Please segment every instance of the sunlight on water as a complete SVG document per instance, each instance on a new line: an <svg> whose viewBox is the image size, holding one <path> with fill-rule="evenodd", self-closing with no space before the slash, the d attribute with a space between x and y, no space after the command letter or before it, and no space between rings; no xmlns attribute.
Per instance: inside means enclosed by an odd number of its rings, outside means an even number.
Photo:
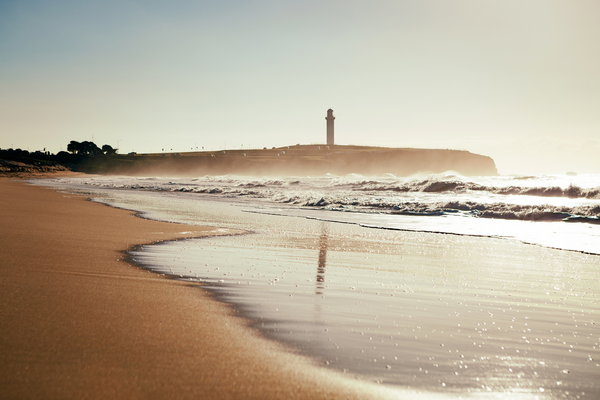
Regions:
<svg viewBox="0 0 600 400"><path fill-rule="evenodd" d="M584 392L600 394L597 379L600 369L597 358L599 337L595 319L598 311L598 257L532 247L493 239L465 238L413 233L395 233L361 241L361 227L344 237L349 226L340 227L314 221L321 231L311 233L312 245L305 238L287 234L273 248L264 244L272 240L260 235L175 242L157 246L146 246L133 253L134 259L155 271L207 283L220 299L235 304L271 337L288 342L320 360L325 365L381 382L415 389L460 393L515 393L543 395L552 399Z"/></svg>
<svg viewBox="0 0 600 400"><path fill-rule="evenodd" d="M437 217L404 215L350 213L322 210L314 210L291 208L274 208L263 207L244 210L248 212L274 215L304 217L336 222L357 224L365 227L426 232L443 233L476 236L501 237L515 239L526 243L596 254L600 253L600 226L592 226L588 224L581 224L553 222L540 222L479 218L473 218L462 213L456 213Z"/></svg>
<svg viewBox="0 0 600 400"><path fill-rule="evenodd" d="M288 342L310 355L319 358L324 365L381 382L419 390L498 395L507 392L541 398L559 398L580 392L599 393L595 382L600 370L596 359L599 338L594 319L598 311L598 257L529 246L506 240L376 230L304 219L235 213L229 206L210 204L210 211L217 214L220 207L239 228L250 222L260 233L243 236L178 242L166 245L145 247L134 255L137 261L159 272L207 283L220 299L234 304L270 337Z"/></svg>
<svg viewBox="0 0 600 400"><path fill-rule="evenodd" d="M598 254L600 250L600 175L562 176L522 176L466 177L448 174L400 178L390 175L376 177L348 176L269 178L223 176L181 179L126 177L64 178L46 181L47 183L95 193L98 189L110 190L149 191L164 195L163 203L170 195L190 201L212 199L248 205L247 211L308 217L350 223L378 228L512 238L531 244ZM158 219L180 219L186 211L177 211L172 215L158 203L152 210ZM216 220L215 224L220 225L223 220ZM193 219L184 222L194 223Z"/></svg>
<svg viewBox="0 0 600 400"><path fill-rule="evenodd" d="M481 219L457 214L435 217L358 213L275 206L235 197L233 202L224 197L214 202L193 193L173 193L88 188L80 189L108 204L143 211L148 218L241 229L252 232L241 236L178 241L139 247L130 256L146 269L202 285L219 299L232 304L268 337L283 341L315 359L323 366L407 391L409 397L441 395L450 397L542 399L600 398L600 331L598 327L600 283L600 256L528 245L505 237L552 246L553 237L563 249L571 233L591 243L599 225ZM422 230L455 233L441 235Z"/></svg>

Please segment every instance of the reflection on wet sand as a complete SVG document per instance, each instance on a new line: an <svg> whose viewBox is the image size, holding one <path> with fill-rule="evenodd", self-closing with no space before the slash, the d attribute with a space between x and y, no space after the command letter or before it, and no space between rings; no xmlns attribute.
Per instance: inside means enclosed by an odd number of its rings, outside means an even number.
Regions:
<svg viewBox="0 0 600 400"><path fill-rule="evenodd" d="M598 398L597 338L594 317L598 312L598 257L544 248L501 239L368 229L356 225L237 212L228 204L207 202L197 213L204 219L210 211L216 220L227 218L235 228L254 228L259 234L175 242L143 247L129 254L148 269L182 279L200 281L223 301L234 304L268 337L285 342L330 367L411 392L452 397L500 398L507 397L523 399ZM146 195L134 198L166 202L162 208L173 207L173 198ZM194 199L191 209L201 202Z"/></svg>
<svg viewBox="0 0 600 400"><path fill-rule="evenodd" d="M328 232L326 223L322 223L322 232L319 239L319 253L317 270L315 294L322 295L325 287L325 275L327 258L328 242Z"/></svg>

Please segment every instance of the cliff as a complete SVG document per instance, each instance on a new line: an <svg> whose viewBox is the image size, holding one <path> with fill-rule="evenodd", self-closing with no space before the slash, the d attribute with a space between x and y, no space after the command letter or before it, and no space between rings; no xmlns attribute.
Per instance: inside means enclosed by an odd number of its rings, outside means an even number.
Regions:
<svg viewBox="0 0 600 400"><path fill-rule="evenodd" d="M114 174L188 175L219 175L223 174L258 175L323 175L329 173L341 175L353 173L367 175L388 173L407 176L417 173L442 173L450 170L465 175L498 175L494 161L489 157L456 150L410 149L357 146L296 145L278 148L254 150L235 150L163 154L138 154L126 156L117 156L91 160L83 168L90 172Z"/></svg>

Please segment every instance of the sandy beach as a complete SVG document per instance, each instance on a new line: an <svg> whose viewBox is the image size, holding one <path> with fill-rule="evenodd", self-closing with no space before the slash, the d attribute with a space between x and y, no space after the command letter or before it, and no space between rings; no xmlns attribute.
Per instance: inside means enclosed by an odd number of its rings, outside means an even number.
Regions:
<svg viewBox="0 0 600 400"><path fill-rule="evenodd" d="M0 245L2 249L0 291L0 396L6 399L46 398L128 398L204 398L353 398L380 397L386 394L369 384L344 378L336 373L315 366L306 358L291 353L283 346L262 338L227 306L214 300L204 291L185 283L168 279L125 263L123 252L135 245L171 239L229 233L217 228L181 225L147 220L136 217L132 212L90 202L85 198L2 178L0 182Z"/></svg>

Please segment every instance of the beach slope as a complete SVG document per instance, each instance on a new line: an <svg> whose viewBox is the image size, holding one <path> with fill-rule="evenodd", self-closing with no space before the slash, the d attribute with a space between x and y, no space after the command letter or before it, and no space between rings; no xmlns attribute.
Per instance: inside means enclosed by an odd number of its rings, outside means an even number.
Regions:
<svg viewBox="0 0 600 400"><path fill-rule="evenodd" d="M0 178L0 270L0 397L8 399L45 398L77 399L194 398L210 399L245 398L371 398L385 396L373 385L359 382L315 366L307 359L283 350L283 346L260 337L227 306L215 301L205 292L183 282L171 280L135 267L123 261L123 251L139 244L171 239L229 233L215 228L180 225L140 219L129 211L111 208L76 196Z"/></svg>

